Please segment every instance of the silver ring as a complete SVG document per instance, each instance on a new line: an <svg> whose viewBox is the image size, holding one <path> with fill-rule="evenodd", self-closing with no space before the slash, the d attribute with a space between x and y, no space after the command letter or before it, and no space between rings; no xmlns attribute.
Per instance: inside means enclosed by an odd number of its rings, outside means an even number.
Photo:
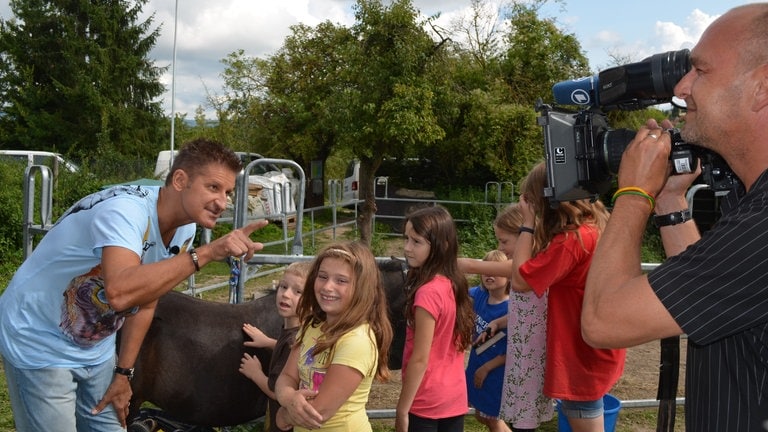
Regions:
<svg viewBox="0 0 768 432"><path fill-rule="evenodd" d="M658 136L653 134L649 134L648 136L655 138L653 139L657 139L659 138Z"/></svg>

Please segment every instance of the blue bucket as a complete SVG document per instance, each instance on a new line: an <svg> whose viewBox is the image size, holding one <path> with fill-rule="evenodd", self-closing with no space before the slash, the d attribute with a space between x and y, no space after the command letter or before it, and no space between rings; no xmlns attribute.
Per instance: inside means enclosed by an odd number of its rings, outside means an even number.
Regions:
<svg viewBox="0 0 768 432"><path fill-rule="evenodd" d="M621 403L619 399L612 395L606 394L603 399L604 405L604 428L605 432L615 432L615 428L619 412L621 407ZM561 401L557 399L558 427L558 432L572 432L566 416L562 413L561 406Z"/></svg>

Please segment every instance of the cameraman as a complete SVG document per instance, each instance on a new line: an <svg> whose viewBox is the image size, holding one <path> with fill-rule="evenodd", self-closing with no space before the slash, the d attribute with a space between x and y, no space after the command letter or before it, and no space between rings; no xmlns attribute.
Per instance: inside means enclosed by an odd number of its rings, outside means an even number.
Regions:
<svg viewBox="0 0 768 432"><path fill-rule="evenodd" d="M670 137L653 119L641 128L623 155L618 178L620 188L633 188L636 193L617 194L613 213L597 247L587 281L582 318L583 338L594 347L626 347L685 333L689 336L685 388L686 431L768 431L768 242L768 40L768 3L757 3L734 8L711 24L691 53L692 68L676 85L674 94L686 100L688 108L681 138L719 153L746 187L725 196L722 219L702 238L694 222L664 216L687 209L685 192L695 178L694 174L669 176ZM668 260L646 275L641 272L640 248L647 219L653 211L662 221L660 231ZM667 120L662 125L665 129L672 126Z"/></svg>

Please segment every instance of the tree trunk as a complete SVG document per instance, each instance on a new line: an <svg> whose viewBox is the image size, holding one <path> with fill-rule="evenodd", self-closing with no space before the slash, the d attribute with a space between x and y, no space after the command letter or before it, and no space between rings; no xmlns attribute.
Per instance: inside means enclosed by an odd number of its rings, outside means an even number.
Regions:
<svg viewBox="0 0 768 432"><path fill-rule="evenodd" d="M373 217L377 210L375 199L375 187L374 182L376 169L380 163L380 159L376 162L366 158L361 158L361 162L359 174L359 197L363 202L358 219L358 226L360 233L360 240L370 247L373 233Z"/></svg>

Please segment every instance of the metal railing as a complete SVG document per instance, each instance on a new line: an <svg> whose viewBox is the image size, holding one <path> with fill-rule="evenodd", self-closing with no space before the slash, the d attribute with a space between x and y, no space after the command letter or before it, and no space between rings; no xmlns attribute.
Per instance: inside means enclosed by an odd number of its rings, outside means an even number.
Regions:
<svg viewBox="0 0 768 432"><path fill-rule="evenodd" d="M49 166L41 165L33 165L26 168L25 173L25 180L23 184L23 198L24 202L23 211L23 259L25 259L31 254L34 247L34 241L35 235L39 235L47 233L53 225L52 220L52 211L53 177L52 171ZM39 209L39 220L35 221L35 216L36 174L39 173L41 186Z"/></svg>

